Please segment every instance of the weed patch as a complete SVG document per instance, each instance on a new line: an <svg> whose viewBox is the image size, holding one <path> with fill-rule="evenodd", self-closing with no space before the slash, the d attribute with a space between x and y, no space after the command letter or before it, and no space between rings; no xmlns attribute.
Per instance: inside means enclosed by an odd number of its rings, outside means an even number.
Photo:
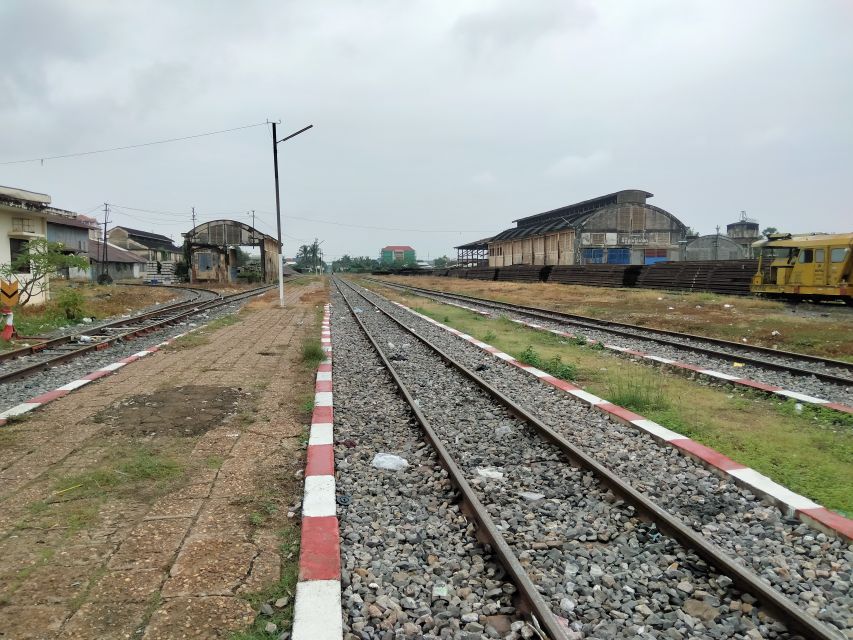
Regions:
<svg viewBox="0 0 853 640"><path fill-rule="evenodd" d="M532 346L528 346L519 356L518 359L526 364L543 370L555 377L567 381L576 379L577 375L577 370L575 366L571 364L563 362L561 356L555 355L546 359L542 357Z"/></svg>
<svg viewBox="0 0 853 640"><path fill-rule="evenodd" d="M314 369L326 358L326 354L319 340L313 339L312 340L308 340L303 344L301 358L303 363L304 363L310 368Z"/></svg>

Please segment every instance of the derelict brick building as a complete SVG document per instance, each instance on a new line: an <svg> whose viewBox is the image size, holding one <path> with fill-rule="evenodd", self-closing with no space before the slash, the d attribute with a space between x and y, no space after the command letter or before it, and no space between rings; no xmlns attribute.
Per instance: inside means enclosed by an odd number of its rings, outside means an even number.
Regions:
<svg viewBox="0 0 853 640"><path fill-rule="evenodd" d="M516 227L505 230L488 240L489 267L501 267L517 264L562 265L599 263L622 264L648 264L665 260L679 260L680 244L685 238L688 227L670 213L645 201L654 194L641 190L624 190L516 220Z"/></svg>

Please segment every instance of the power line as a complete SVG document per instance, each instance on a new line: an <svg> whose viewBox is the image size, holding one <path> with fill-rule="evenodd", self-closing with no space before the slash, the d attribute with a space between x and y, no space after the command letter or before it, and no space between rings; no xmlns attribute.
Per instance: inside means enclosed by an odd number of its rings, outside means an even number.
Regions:
<svg viewBox="0 0 853 640"><path fill-rule="evenodd" d="M372 226L330 221L304 217L289 214L285 214L285 218L338 226L358 228L371 230L409 232L416 233L489 233L481 230L465 230L455 229L449 230L445 229L441 230L432 229L428 230L422 229L413 229L389 227ZM273 212L266 211L262 211L262 213L274 215Z"/></svg>
<svg viewBox="0 0 853 640"><path fill-rule="evenodd" d="M157 145L181 141L225 133L266 125L269 123L265 122L236 127L228 129L202 133L179 137L142 143L96 150L72 153L52 156L48 156L26 159L0 162L0 165L4 165L19 164L33 162L43 162L47 160L59 159L90 155Z"/></svg>

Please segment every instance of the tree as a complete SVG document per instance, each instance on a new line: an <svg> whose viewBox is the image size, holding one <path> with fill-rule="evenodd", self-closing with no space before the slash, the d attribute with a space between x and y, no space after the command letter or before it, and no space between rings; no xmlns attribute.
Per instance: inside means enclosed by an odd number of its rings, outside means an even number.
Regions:
<svg viewBox="0 0 853 640"><path fill-rule="evenodd" d="M774 227L767 227L762 231L762 235L766 237L769 237L770 235L778 232L778 229Z"/></svg>
<svg viewBox="0 0 853 640"><path fill-rule="evenodd" d="M446 268L450 260L447 255L434 259L433 264L434 268Z"/></svg>
<svg viewBox="0 0 853 640"><path fill-rule="evenodd" d="M35 296L39 296L47 289L50 276L55 275L61 271L72 268L85 269L89 266L88 260L74 254L63 253L63 244L55 242L51 242L44 238L35 238L26 243L19 254L15 256L9 264L0 265L0 276L5 280L17 280L19 284L20 299L19 305L24 306Z"/></svg>

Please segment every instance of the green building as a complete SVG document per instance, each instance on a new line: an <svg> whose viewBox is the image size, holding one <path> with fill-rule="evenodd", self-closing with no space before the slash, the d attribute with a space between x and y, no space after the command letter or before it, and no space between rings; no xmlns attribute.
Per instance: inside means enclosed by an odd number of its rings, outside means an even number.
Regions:
<svg viewBox="0 0 853 640"><path fill-rule="evenodd" d="M390 245L381 249L380 263L385 264L403 264L414 263L416 260L415 250L410 246L406 245Z"/></svg>

